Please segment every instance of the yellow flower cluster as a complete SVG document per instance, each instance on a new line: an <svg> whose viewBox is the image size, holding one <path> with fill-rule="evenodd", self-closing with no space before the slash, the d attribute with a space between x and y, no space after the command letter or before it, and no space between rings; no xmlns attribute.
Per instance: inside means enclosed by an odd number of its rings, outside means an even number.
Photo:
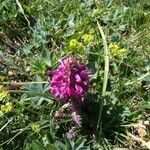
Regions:
<svg viewBox="0 0 150 150"><path fill-rule="evenodd" d="M0 108L0 117L3 117L4 114L10 112L12 110L13 106L14 105L10 102L8 102L4 105L1 105Z"/></svg>
<svg viewBox="0 0 150 150"><path fill-rule="evenodd" d="M117 44L111 43L109 44L109 48L111 51L112 55L120 58L124 57L126 55L127 51L125 48L120 48Z"/></svg>
<svg viewBox="0 0 150 150"><path fill-rule="evenodd" d="M3 117L5 113L7 113L11 111L13 107L13 104L10 102L6 102L6 101L9 97L9 93L6 91L2 85L0 85L0 101L3 101L1 102L6 104L0 104L0 117Z"/></svg>
<svg viewBox="0 0 150 150"><path fill-rule="evenodd" d="M4 89L4 88L1 84L0 87L0 101L1 101L7 98L8 96L9 98L9 93L5 90Z"/></svg>
<svg viewBox="0 0 150 150"><path fill-rule="evenodd" d="M84 34L81 39L84 41L82 42L80 42L75 39L72 39L69 43L69 48L74 51L79 52L83 52L84 48L84 45L88 46L92 44L94 42L94 38L93 34L89 33L90 34Z"/></svg>
<svg viewBox="0 0 150 150"><path fill-rule="evenodd" d="M33 131L38 133L39 131L40 133L40 126L37 124L35 123L31 125L31 127Z"/></svg>
<svg viewBox="0 0 150 150"><path fill-rule="evenodd" d="M9 96L8 92L7 91L3 91L1 92L0 93L0 101L1 101Z"/></svg>
<svg viewBox="0 0 150 150"><path fill-rule="evenodd" d="M10 102L8 102L4 105L1 105L1 111L5 113L10 112L12 110L13 106L14 105Z"/></svg>
<svg viewBox="0 0 150 150"><path fill-rule="evenodd" d="M69 47L74 50L78 51L78 52L83 50L83 48L84 48L82 43L77 41L76 39L72 39L69 44Z"/></svg>
<svg viewBox="0 0 150 150"><path fill-rule="evenodd" d="M88 34L84 34L79 40L75 39L70 40L69 45L69 51L77 52L80 53L84 52L85 47L91 45L94 41L94 37L93 33L89 32Z"/></svg>
<svg viewBox="0 0 150 150"><path fill-rule="evenodd" d="M84 34L82 38L83 39L85 44L89 45L93 43L94 39L94 36L91 34Z"/></svg>

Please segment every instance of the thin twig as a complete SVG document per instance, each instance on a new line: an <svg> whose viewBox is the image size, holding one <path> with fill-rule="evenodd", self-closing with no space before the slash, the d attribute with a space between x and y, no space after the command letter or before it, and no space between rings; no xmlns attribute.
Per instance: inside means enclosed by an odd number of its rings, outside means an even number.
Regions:
<svg viewBox="0 0 150 150"><path fill-rule="evenodd" d="M11 119L0 129L0 133L1 132L13 119L14 118L9 118Z"/></svg>
<svg viewBox="0 0 150 150"><path fill-rule="evenodd" d="M29 129L29 127L27 127L25 128L20 130L20 132L19 132L8 141L7 145L12 141L19 135L25 131Z"/></svg>

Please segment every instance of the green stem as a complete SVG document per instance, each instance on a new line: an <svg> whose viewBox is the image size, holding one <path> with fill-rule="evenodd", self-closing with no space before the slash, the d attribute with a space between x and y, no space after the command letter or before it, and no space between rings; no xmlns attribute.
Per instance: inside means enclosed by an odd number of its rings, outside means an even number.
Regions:
<svg viewBox="0 0 150 150"><path fill-rule="evenodd" d="M0 82L2 84L12 84L19 85L23 85L36 84L45 84L50 82L47 81L42 81L38 82Z"/></svg>
<svg viewBox="0 0 150 150"><path fill-rule="evenodd" d="M103 84L102 93L102 98L99 112L99 116L97 126L97 132L98 130L100 131L99 134L100 136L102 133L102 129L99 127L101 126L100 123L103 109L103 105L105 100L106 95L106 91L108 79L109 67L109 52L106 40L106 37L101 26L100 25L98 21L97 22L98 28L100 33L102 37L104 48L104 61L105 59L104 74Z"/></svg>

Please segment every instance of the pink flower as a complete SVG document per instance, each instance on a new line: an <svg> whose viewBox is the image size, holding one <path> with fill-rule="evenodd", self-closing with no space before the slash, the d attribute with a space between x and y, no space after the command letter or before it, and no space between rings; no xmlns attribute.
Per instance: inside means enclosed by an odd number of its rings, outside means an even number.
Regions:
<svg viewBox="0 0 150 150"><path fill-rule="evenodd" d="M82 125L82 119L80 115L81 114L78 114L75 110L74 113L73 111L71 115L73 120L78 127L81 127Z"/></svg>
<svg viewBox="0 0 150 150"><path fill-rule="evenodd" d="M73 130L75 129L71 129L67 134L67 138L70 139L74 139L77 135L77 133Z"/></svg>
<svg viewBox="0 0 150 150"><path fill-rule="evenodd" d="M79 64L79 60L78 62L74 57L68 57L59 62L61 63L60 64L56 70L52 71L48 71L48 74L53 77L50 83L51 85L51 92L54 96L60 100L63 100L68 101L71 99L76 99L82 101L85 94L88 90L90 85L89 82L89 75L92 73L87 70L87 67L84 63L83 65Z"/></svg>

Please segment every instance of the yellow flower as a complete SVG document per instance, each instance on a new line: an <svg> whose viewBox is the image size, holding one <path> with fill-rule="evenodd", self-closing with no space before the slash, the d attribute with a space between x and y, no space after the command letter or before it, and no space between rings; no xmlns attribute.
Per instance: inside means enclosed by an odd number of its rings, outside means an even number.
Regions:
<svg viewBox="0 0 150 150"><path fill-rule="evenodd" d="M1 84L0 87L0 101L1 101L9 96L9 93L5 90L4 89L4 88Z"/></svg>
<svg viewBox="0 0 150 150"><path fill-rule="evenodd" d="M111 51L112 55L117 57L121 58L125 56L127 52L128 51L124 48L121 49L117 44L111 43L109 44L109 48Z"/></svg>
<svg viewBox="0 0 150 150"><path fill-rule="evenodd" d="M5 104L6 108L6 112L10 112L12 110L13 106L14 105L10 102L8 102Z"/></svg>
<svg viewBox="0 0 150 150"><path fill-rule="evenodd" d="M1 101L9 96L8 92L7 91L3 91L1 92L0 93L0 101Z"/></svg>
<svg viewBox="0 0 150 150"><path fill-rule="evenodd" d="M4 113L10 112L12 110L13 106L11 102L7 102L6 104L1 106L1 111Z"/></svg>
<svg viewBox="0 0 150 150"><path fill-rule="evenodd" d="M94 40L94 36L91 34L84 34L82 38L83 38L85 44L89 45L93 43Z"/></svg>
<svg viewBox="0 0 150 150"><path fill-rule="evenodd" d="M72 39L69 44L70 48L76 48L77 46L77 42L78 44L77 40L73 39Z"/></svg>
<svg viewBox="0 0 150 150"><path fill-rule="evenodd" d="M83 48L84 48L82 43L78 42L76 39L72 39L69 44L69 46L70 48L79 52L83 50Z"/></svg>
<svg viewBox="0 0 150 150"><path fill-rule="evenodd" d="M111 43L110 42L109 47L110 49L114 50L118 50L120 47L118 45Z"/></svg>
<svg viewBox="0 0 150 150"><path fill-rule="evenodd" d="M40 126L37 124L35 123L31 125L31 127L33 131L38 133L40 130Z"/></svg>

